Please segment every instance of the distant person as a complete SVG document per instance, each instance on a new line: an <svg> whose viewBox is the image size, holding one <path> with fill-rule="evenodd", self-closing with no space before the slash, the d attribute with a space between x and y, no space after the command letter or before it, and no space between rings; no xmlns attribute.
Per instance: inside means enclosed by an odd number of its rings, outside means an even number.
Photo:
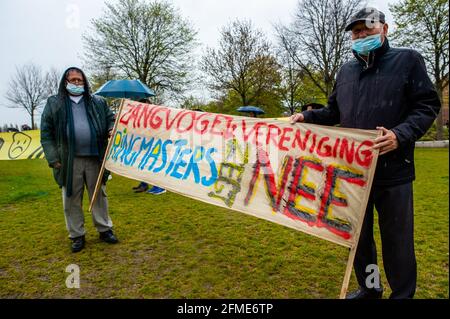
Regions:
<svg viewBox="0 0 450 319"><path fill-rule="evenodd" d="M29 125L25 124L21 126L21 130L24 131L32 130L32 129Z"/></svg>
<svg viewBox="0 0 450 319"><path fill-rule="evenodd" d="M387 35L388 27L383 13L374 8L364 8L351 18L345 30L351 32L353 54L354 58L341 67L336 78L336 83L331 94L328 98L328 107L306 111L293 115L290 121L330 125L340 124L343 128L376 129L382 134L374 142L373 149L379 150L379 156L357 248L354 265L359 288L347 296L348 299L376 299L382 297L383 288L373 284L381 277L377 267L373 270L378 262L376 246L373 235L374 207L377 211L382 244L382 256L386 276L392 292L389 298L413 298L416 290L417 268L414 248L413 209L413 182L415 178L414 153L415 142L427 132L439 112L441 104L436 91L427 73L423 57L417 52L411 49L390 47Z"/></svg>
<svg viewBox="0 0 450 319"><path fill-rule="evenodd" d="M85 245L84 213L82 207L83 194L86 185L90 200L92 198L110 134L114 125L114 116L104 99L90 94L90 88L86 76L80 68L71 67L65 71L61 79L57 95L49 97L41 118L41 142L47 160L57 183L62 189L62 196L66 225L72 244L71 248L73 252L81 251ZM92 216L94 224L102 241L113 244L119 242L112 230L113 225L108 213L108 202L105 191L109 172L104 172L101 189L93 206Z"/></svg>

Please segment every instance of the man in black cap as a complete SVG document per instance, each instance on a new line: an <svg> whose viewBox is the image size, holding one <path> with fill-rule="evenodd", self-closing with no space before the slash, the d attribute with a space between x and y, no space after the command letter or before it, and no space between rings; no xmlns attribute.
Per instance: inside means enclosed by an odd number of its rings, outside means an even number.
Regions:
<svg viewBox="0 0 450 319"><path fill-rule="evenodd" d="M437 93L427 73L423 58L419 53L411 49L390 48L387 36L388 27L383 13L374 8L364 8L355 15L344 30L351 31L354 59L344 64L337 74L336 83L328 100L328 106L321 109L305 111L291 116L291 123L304 122L328 125L340 124L341 127L366 129L379 129L383 135L375 140L374 149L379 149L379 156L372 188L364 219L354 263L355 271L360 288L355 292L351 293L346 297L356 299L381 298L383 290L380 284L376 250L373 234L373 209L377 208L382 244L382 253L386 275L392 291L390 298L412 298L415 293L417 276L413 234L413 194L412 183L415 178L414 163L414 153L415 141L425 134L435 119L441 106Z"/></svg>

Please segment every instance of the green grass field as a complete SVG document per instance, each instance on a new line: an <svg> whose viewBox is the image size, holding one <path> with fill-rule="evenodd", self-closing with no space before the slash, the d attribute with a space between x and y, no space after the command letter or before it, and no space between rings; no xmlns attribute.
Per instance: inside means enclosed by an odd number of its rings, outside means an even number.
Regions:
<svg viewBox="0 0 450 319"><path fill-rule="evenodd" d="M44 160L0 161L0 298L338 298L348 255L348 249L285 227L240 213L210 205L171 193L158 196L132 193L131 188L138 182L117 176L108 184L110 212L120 243L114 246L100 242L90 216L86 211L87 246L81 253L71 253L63 216L60 190L53 181L51 171ZM414 184L415 202L415 238L418 272L417 298L448 298L449 223L448 176L448 149L418 149L416 153L417 180ZM67 289L65 283L68 274L65 270L70 263L80 266L81 289ZM356 278L352 275L350 289L357 287ZM390 292L383 272L383 283L386 288L386 298ZM379 231L376 227L377 244L380 249Z"/></svg>

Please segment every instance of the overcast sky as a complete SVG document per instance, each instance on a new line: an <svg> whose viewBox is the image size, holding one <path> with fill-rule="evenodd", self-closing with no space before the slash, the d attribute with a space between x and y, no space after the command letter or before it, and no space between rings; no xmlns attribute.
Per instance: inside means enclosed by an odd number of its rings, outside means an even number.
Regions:
<svg viewBox="0 0 450 319"><path fill-rule="evenodd" d="M82 66L81 57L83 50L82 35L88 32L92 18L101 17L104 7L104 0L0 0L0 38L2 42L0 65L0 125L11 123L21 125L30 123L29 117L25 110L7 108L8 101L4 98L10 79L14 75L16 67L31 62L41 66L44 72L54 66L59 70L63 70L69 66ZM197 51L199 56L206 46L216 47L219 37L219 31L224 25L237 18L244 18L252 20L254 26L264 31L270 40L274 40L273 24L278 22L289 23L292 19L298 0L172 0L171 2L178 8L183 16L188 18L198 32L198 39L201 44ZM374 6L385 13L387 22L392 25L392 17L388 8L388 3L394 3L399 0L373 0L367 2L369 6Z"/></svg>

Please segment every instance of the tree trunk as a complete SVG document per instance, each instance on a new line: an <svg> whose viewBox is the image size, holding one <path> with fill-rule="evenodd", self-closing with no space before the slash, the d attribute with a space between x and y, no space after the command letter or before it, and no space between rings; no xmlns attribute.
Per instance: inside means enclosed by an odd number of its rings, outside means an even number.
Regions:
<svg viewBox="0 0 450 319"><path fill-rule="evenodd" d="M35 129L34 116L34 111L32 111L31 114L31 127L33 131Z"/></svg>
<svg viewBox="0 0 450 319"><path fill-rule="evenodd" d="M333 82L331 78L327 75L326 75L324 80L325 84L325 90L326 90L325 94L327 98L331 94L333 86Z"/></svg>
<svg viewBox="0 0 450 319"><path fill-rule="evenodd" d="M441 103L441 107L437 117L436 120L436 140L443 140L443 116L442 112L443 106L443 99L442 95L443 89L440 84L437 87L437 92Z"/></svg>
<svg viewBox="0 0 450 319"><path fill-rule="evenodd" d="M246 106L248 105L247 100L247 98L245 92L243 94L241 91L240 95L241 95L242 106Z"/></svg>

